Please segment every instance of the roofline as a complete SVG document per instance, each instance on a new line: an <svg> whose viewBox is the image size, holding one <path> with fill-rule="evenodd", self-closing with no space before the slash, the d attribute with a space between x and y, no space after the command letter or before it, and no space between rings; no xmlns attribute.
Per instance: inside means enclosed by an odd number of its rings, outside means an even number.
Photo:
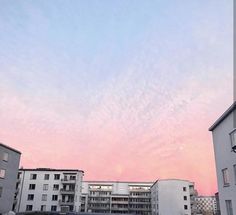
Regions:
<svg viewBox="0 0 236 215"><path fill-rule="evenodd" d="M234 111L235 108L236 110L236 101L222 114L216 121L209 129L209 131L213 131L227 116L233 111Z"/></svg>
<svg viewBox="0 0 236 215"><path fill-rule="evenodd" d="M153 181L149 182L145 182L133 181L117 181L119 180L115 181L114 180L110 181L97 181L87 180L83 180L82 184L83 182L90 183L128 183L133 184L131 183L136 184L153 184L154 182Z"/></svg>
<svg viewBox="0 0 236 215"><path fill-rule="evenodd" d="M215 198L214 194L213 196L204 196L200 195L202 196L198 196L194 198Z"/></svg>
<svg viewBox="0 0 236 215"><path fill-rule="evenodd" d="M56 171L71 172L80 172L84 173L84 172L83 170L75 169L61 169L47 168L31 168L33 169L29 168L20 168L19 171Z"/></svg>
<svg viewBox="0 0 236 215"><path fill-rule="evenodd" d="M169 179L159 179L155 181L151 187L151 188L156 184L159 182L164 181L177 181L186 182L190 184L193 183L191 184L195 185L195 183L186 179L179 179L171 178Z"/></svg>
<svg viewBox="0 0 236 215"><path fill-rule="evenodd" d="M21 154L21 152L17 150L6 145L2 143L0 143L0 146L7 148L7 149L15 152L19 154Z"/></svg>

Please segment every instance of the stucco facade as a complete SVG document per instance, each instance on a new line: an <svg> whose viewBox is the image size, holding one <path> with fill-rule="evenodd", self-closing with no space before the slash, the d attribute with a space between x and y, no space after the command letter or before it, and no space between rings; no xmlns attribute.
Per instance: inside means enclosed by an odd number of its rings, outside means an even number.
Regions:
<svg viewBox="0 0 236 215"><path fill-rule="evenodd" d="M17 176L19 165L21 153L20 152L1 143L0 144L0 214L3 214L12 210L12 208L14 201L15 190L16 186Z"/></svg>

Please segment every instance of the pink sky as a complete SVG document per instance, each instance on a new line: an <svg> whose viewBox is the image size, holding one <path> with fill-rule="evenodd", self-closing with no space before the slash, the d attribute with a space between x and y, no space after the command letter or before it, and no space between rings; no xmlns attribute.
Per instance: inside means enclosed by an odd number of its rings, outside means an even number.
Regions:
<svg viewBox="0 0 236 215"><path fill-rule="evenodd" d="M137 1L109 1L103 0L89 4L85 1L76 1L72 4L66 1L58 5L51 1L17 2L5 1L0 8L0 57L0 142L22 151L21 164L24 168L46 167L51 168L76 168L84 170L86 180L109 180L154 181L158 179L173 178L187 179L194 182L200 194L213 194L217 191L214 156L211 135L208 129L232 102L232 28L232 1L207 0L187 1L180 5L178 1Z"/></svg>

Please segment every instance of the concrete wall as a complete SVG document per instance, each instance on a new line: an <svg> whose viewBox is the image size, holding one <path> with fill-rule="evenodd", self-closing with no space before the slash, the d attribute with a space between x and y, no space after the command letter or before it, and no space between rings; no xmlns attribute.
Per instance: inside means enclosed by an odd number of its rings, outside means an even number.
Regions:
<svg viewBox="0 0 236 215"><path fill-rule="evenodd" d="M231 143L229 134L233 129L234 128L233 123L233 113L231 113L213 130L212 135L213 133L213 138L215 157L216 166L217 174L218 185L220 204L221 214L223 215L227 215L226 209L226 205L225 200L232 200L233 210L234 214L236 214L236 181L234 175L233 167L236 163L236 153L232 152L231 147ZM223 181L222 170L226 168L228 168L230 185L226 187L224 185Z"/></svg>
<svg viewBox="0 0 236 215"><path fill-rule="evenodd" d="M51 211L51 207L52 205L57 206L57 211L60 211L61 209L59 202L60 199L62 199L62 195L61 195L60 191L63 187L63 185L61 179L63 179L66 172L60 171L20 171L21 175L20 189L19 193L17 197L17 203L16 212L25 212L26 210L26 206L29 205L33 205L33 211L40 211L41 209L41 205L46 205L46 211ZM81 172L75 172L71 171L72 173L76 173L75 196L74 195L75 202L74 200L75 211L79 213L81 203L81 199L82 181L83 173ZM30 177L31 174L37 174L37 179L35 180L31 180ZM29 190L29 185L31 184L35 184L36 186L35 190ZM28 194L33 194L34 196L34 200L27 200L28 196ZM58 195L58 201L52 201L52 195ZM53 187L54 183L59 185L59 190L54 190L53 191ZM55 180L54 178L54 174L60 174L60 180ZM47 195L47 201L42 201L42 197L43 193ZM45 174L49 174L49 180L44 180L44 176ZM48 184L48 190L43 190L43 186L44 184Z"/></svg>
<svg viewBox="0 0 236 215"><path fill-rule="evenodd" d="M154 215L154 214L163 215L191 215L190 197L190 193L189 188L190 182L183 180L160 180L155 183L151 189L152 191L152 201L153 209L155 209L155 213L151 213ZM184 200L184 196L187 196L187 200ZM186 191L183 190L183 187L185 187ZM184 208L185 204L187 207L187 209Z"/></svg>
<svg viewBox="0 0 236 215"><path fill-rule="evenodd" d="M14 199L16 184L18 170L19 166L20 158L20 154L1 144L0 145L0 169L5 169L6 171L5 177L4 179L0 178L0 187L2 187L2 195L0 198L0 213L3 213L11 211L12 209ZM4 151L8 153L8 161L3 161L3 155Z"/></svg>

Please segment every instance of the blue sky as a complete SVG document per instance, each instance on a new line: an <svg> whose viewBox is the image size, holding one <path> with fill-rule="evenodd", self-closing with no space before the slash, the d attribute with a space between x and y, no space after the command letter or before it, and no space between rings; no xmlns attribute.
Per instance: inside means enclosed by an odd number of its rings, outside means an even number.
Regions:
<svg viewBox="0 0 236 215"><path fill-rule="evenodd" d="M210 125L232 102L232 1L210 0L127 1L122 0L116 1L1 1L0 14L0 98L0 116L3 128L0 132L2 141L23 151L22 166L77 167L84 169L88 178L109 179L151 180L168 177L183 177L197 182L202 192L209 193L216 189L214 159L210 134L207 130ZM108 162L115 167L111 172L103 168ZM174 162L182 166L178 171L170 164ZM136 164L140 167L136 174L131 171ZM201 157L200 167L195 164L196 157ZM93 168L101 170L101 175L95 175ZM111 156L118 151L116 158ZM71 153L76 159L70 158ZM58 150L55 156L55 146ZM150 156L143 156L144 152Z"/></svg>

